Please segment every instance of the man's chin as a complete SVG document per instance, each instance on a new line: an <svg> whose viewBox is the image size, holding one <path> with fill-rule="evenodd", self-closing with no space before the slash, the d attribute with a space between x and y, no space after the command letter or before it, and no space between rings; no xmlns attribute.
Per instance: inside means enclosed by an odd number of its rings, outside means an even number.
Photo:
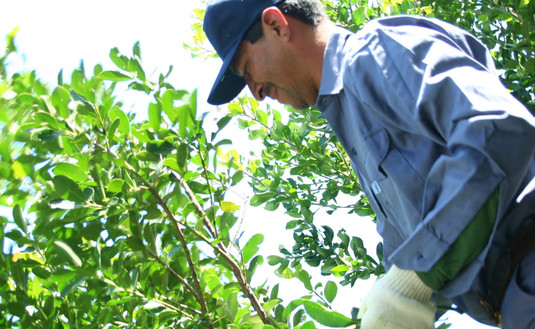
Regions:
<svg viewBox="0 0 535 329"><path fill-rule="evenodd" d="M305 102L287 102L279 101L280 104L286 105L290 106L296 110L305 110L312 107L312 105L310 105Z"/></svg>
<svg viewBox="0 0 535 329"><path fill-rule="evenodd" d="M292 106L294 109L299 110L305 110L310 108L314 106L313 105L309 105L304 103L303 104L295 105L289 105Z"/></svg>

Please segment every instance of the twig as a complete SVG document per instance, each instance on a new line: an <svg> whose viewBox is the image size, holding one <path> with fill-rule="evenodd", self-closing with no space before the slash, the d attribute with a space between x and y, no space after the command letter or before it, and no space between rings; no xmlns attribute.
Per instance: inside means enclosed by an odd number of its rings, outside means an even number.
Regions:
<svg viewBox="0 0 535 329"><path fill-rule="evenodd" d="M270 322L268 315L261 305L253 290L252 290L239 266L232 257L223 243L219 242L216 246L211 245L227 262L247 297L250 300L253 307L261 319L264 324L269 324ZM195 195L189 187L187 183L179 173L175 171L172 172L180 178L180 181L186 192L189 198L194 204L200 217L204 218L204 222L208 225L210 230L214 230L214 229L209 220L208 216L198 202Z"/></svg>

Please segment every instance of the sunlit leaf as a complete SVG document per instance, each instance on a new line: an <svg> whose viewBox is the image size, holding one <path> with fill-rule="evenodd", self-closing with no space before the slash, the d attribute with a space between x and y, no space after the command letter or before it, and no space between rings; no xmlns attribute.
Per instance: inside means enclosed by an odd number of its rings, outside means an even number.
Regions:
<svg viewBox="0 0 535 329"><path fill-rule="evenodd" d="M56 192L61 196L69 200L77 202L85 202L85 196L78 185L74 181L67 177L63 175L58 175L53 178L53 182Z"/></svg>
<svg viewBox="0 0 535 329"><path fill-rule="evenodd" d="M88 174L77 166L69 163L58 163L53 170L54 174L59 175L63 175L67 177L68 177L74 181L87 181L89 177Z"/></svg>
<svg viewBox="0 0 535 329"><path fill-rule="evenodd" d="M282 302L282 300L280 299L271 299L262 305L264 309L266 312L270 312L273 308Z"/></svg>
<svg viewBox="0 0 535 329"><path fill-rule="evenodd" d="M51 96L51 100L52 104L56 109L60 115L61 117L66 118L69 116L70 112L68 106L70 99L70 94L68 90L62 86L61 85L57 87L56 87L53 92Z"/></svg>
<svg viewBox="0 0 535 329"><path fill-rule="evenodd" d="M232 202L222 201L220 202L221 206L221 209L226 212L233 212L240 209L240 207L234 203Z"/></svg>
<svg viewBox="0 0 535 329"><path fill-rule="evenodd" d="M14 220L17 225L23 232L28 233L27 225L22 212L22 208L17 203L13 209L13 213L12 213Z"/></svg>
<svg viewBox="0 0 535 329"><path fill-rule="evenodd" d="M259 245L264 241L264 236L261 234L254 234L249 240L243 248L242 251L243 257L243 261L245 264L248 263L251 258L257 253L259 249Z"/></svg>
<svg viewBox="0 0 535 329"><path fill-rule="evenodd" d="M110 50L110 55L109 53L110 58L114 63L116 65L121 69L123 70L127 70L127 68L128 58L120 53L118 49L119 48L114 48Z"/></svg>
<svg viewBox="0 0 535 329"><path fill-rule="evenodd" d="M64 297L68 295L71 291L81 285L86 281L86 277L82 276L83 277L79 277L70 282L63 288L61 292L61 296ZM77 267L81 266L81 262L80 265L76 265Z"/></svg>
<svg viewBox="0 0 535 329"><path fill-rule="evenodd" d="M327 300L327 301L331 303L335 298L336 297L338 288L336 284L332 281L328 281L325 286L324 293Z"/></svg>
<svg viewBox="0 0 535 329"><path fill-rule="evenodd" d="M115 107L111 109L109 113L110 119L114 121L114 120L119 119L120 123L118 127L118 130L127 135L130 131L130 126L128 117L123 111L118 108Z"/></svg>
<svg viewBox="0 0 535 329"><path fill-rule="evenodd" d="M132 77L121 72L117 71L102 71L98 77L101 79L106 80L114 81L118 82L119 81L128 81L132 79Z"/></svg>
<svg viewBox="0 0 535 329"><path fill-rule="evenodd" d="M81 267L82 265L82 261L79 256L75 253L71 247L64 242L59 240L55 240L54 245L59 254L60 254L68 260L73 266L77 267Z"/></svg>
<svg viewBox="0 0 535 329"><path fill-rule="evenodd" d="M118 178L114 178L108 185L107 191L114 193L118 193L121 192L125 183L124 180Z"/></svg>
<svg viewBox="0 0 535 329"><path fill-rule="evenodd" d="M274 255L272 255L267 257L268 264L272 266L276 265L280 263L284 260L284 258Z"/></svg>
<svg viewBox="0 0 535 329"><path fill-rule="evenodd" d="M326 326L336 328L344 328L348 326L352 323L352 319L349 318L337 312L328 310L319 304L314 302L308 301L303 302L305 309L308 315L313 319L319 323Z"/></svg>
<svg viewBox="0 0 535 329"><path fill-rule="evenodd" d="M14 161L11 167L13 171L13 177L19 179L21 179L27 176L27 174L22 164L18 161Z"/></svg>
<svg viewBox="0 0 535 329"><path fill-rule="evenodd" d="M149 121L153 130L156 132L158 132L160 128L161 122L161 106L157 103L150 103L149 106L148 111Z"/></svg>

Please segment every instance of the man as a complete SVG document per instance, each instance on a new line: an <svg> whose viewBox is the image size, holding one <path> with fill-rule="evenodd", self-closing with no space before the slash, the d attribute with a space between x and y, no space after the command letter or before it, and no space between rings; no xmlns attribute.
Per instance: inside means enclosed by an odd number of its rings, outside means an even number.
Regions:
<svg viewBox="0 0 535 329"><path fill-rule="evenodd" d="M436 306L431 300L432 291L438 291L480 322L497 325L502 321L505 328L535 328L535 119L499 82L489 50L470 34L444 22L420 17L398 16L373 21L355 34L334 26L326 17L318 0L212 0L207 6L204 28L209 39L224 62L209 97L209 103L220 104L230 101L247 85L258 100L269 97L300 110L316 105L326 118L351 158L352 165L377 216L378 230L384 240L385 265L390 271L374 285L360 309L362 328L433 328Z"/></svg>

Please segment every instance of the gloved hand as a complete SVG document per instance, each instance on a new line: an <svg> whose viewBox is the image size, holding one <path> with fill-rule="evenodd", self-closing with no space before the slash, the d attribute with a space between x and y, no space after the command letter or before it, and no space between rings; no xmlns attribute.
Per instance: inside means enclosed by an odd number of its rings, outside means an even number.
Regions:
<svg viewBox="0 0 535 329"><path fill-rule="evenodd" d="M433 290L425 285L420 279L414 271L403 270L393 266L385 276L377 281L365 299L359 312L358 317L361 321L361 329L429 329L434 328L436 306L430 299Z"/></svg>

